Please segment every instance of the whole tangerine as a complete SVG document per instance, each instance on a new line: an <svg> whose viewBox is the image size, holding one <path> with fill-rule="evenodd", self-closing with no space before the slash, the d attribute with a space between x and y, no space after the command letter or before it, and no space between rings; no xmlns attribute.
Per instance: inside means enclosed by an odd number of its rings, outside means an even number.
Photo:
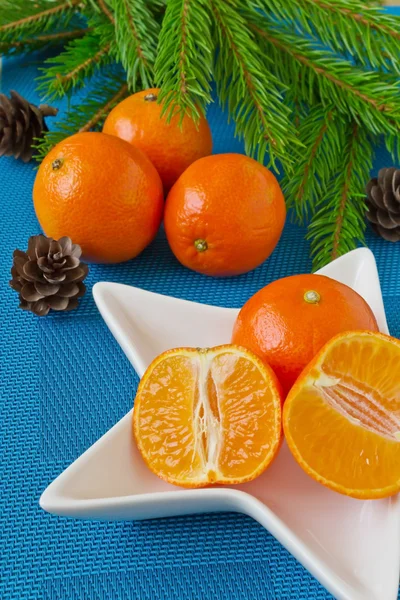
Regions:
<svg viewBox="0 0 400 600"><path fill-rule="evenodd" d="M185 266L195 271L211 276L230 276L247 272L257 267L271 254L279 240L283 229L286 215L285 201L280 186L274 175L265 167L256 161L244 155L234 153L214 155L200 159L191 165L181 176L171 190L167 198L165 210L165 230L171 249L179 261Z"/></svg>
<svg viewBox="0 0 400 600"><path fill-rule="evenodd" d="M33 197L36 214L43 231L54 240L66 235L81 246L84 256L91 261L112 263L125 261L135 257L153 240L161 223L164 205L162 183L155 168L145 154L130 144L113 136L94 132L86 132L74 135L57 144L44 159L39 168L33 188Z"/></svg>
<svg viewBox="0 0 400 600"><path fill-rule="evenodd" d="M351 288L326 276L315 274L301 274L280 279L269 284L249 299L239 313L233 331L232 342L245 347L253 351L274 370L286 395L302 371L324 345L335 335L350 330L363 330L378 331L378 327L374 314L365 300Z"/></svg>
<svg viewBox="0 0 400 600"><path fill-rule="evenodd" d="M180 123L180 115L176 113L168 123L165 116L161 116L162 106L157 100L160 90L156 87L133 94L115 106L109 114L103 126L103 132L120 137L139 148L149 157L159 173L163 183L165 192L169 190L178 178L191 163L204 156L211 154L212 150L212 138L210 128L206 119L202 115L197 123L187 113Z"/></svg>

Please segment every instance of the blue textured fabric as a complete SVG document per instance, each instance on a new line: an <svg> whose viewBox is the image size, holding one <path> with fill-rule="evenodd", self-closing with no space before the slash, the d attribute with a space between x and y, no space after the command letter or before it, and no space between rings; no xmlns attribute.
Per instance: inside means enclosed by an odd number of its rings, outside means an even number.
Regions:
<svg viewBox="0 0 400 600"><path fill-rule="evenodd" d="M192 273L179 265L172 255L162 234L137 260L114 266L92 266L88 280L89 290L77 312L54 315L41 319L17 309L17 296L7 285L14 247L26 249L28 237L39 232L31 200L31 190L35 175L34 166L3 158L0 162L1 215L1 335L0 360L1 377L0 462L0 599L5 600L41 599L48 600L161 600L172 599L327 600L331 597L268 532L248 517L230 514L206 515L138 523L106 523L75 521L47 515L38 506L39 496L49 482L104 433L130 409L138 380L98 313L91 295L91 285L100 280L122 282L169 295L224 306L240 306L258 289L275 278L309 270L308 247L301 229L288 223L277 249L267 263L250 274L228 280L215 280ZM400 245L385 243L370 232L367 241L377 259L390 329L394 335L400 336ZM34 101L38 101L32 81L38 67L24 59L6 61L3 67L3 92L14 88ZM213 132L215 152L243 151L242 145L233 138L233 130L216 106L212 106L208 114ZM379 151L374 170L392 163L385 151Z"/></svg>

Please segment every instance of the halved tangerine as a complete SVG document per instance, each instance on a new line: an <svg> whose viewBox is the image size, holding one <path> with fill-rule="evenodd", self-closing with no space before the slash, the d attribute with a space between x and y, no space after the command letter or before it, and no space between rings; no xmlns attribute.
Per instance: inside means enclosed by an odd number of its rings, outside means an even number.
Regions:
<svg viewBox="0 0 400 600"><path fill-rule="evenodd" d="M400 490L400 340L378 333L357 331L340 334L329 341L300 375L286 400L283 413L283 422L286 441L294 457L302 468L313 478L335 491L358 498L371 499L391 496Z"/></svg>
<svg viewBox="0 0 400 600"><path fill-rule="evenodd" d="M149 468L161 478L173 484L185 487L200 487L215 483L234 484L252 480L263 472L277 454L282 440L281 408L282 398L280 387L274 372L251 352L237 346L227 345L208 349L179 348L163 353L151 363L140 383L134 405L133 422L134 432L138 447Z"/></svg>

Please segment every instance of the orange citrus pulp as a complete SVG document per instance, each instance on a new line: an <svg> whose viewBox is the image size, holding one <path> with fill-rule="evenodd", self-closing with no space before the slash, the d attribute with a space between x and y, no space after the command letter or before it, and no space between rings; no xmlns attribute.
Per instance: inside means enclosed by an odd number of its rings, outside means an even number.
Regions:
<svg viewBox="0 0 400 600"><path fill-rule="evenodd" d="M285 437L292 454L303 469L313 478L337 492L358 498L370 499L390 496L400 490L400 341L379 333L358 331L339 334L326 344L301 374L285 401L283 416Z"/></svg>
<svg viewBox="0 0 400 600"><path fill-rule="evenodd" d="M164 353L154 360L141 380L135 400L133 418L134 432L138 447L149 468L161 478L173 484L185 487L200 487L215 483L234 484L253 479L264 471L278 452L282 437L281 414L281 393L277 379L272 370L252 353L238 346L227 345L208 349L179 348Z"/></svg>

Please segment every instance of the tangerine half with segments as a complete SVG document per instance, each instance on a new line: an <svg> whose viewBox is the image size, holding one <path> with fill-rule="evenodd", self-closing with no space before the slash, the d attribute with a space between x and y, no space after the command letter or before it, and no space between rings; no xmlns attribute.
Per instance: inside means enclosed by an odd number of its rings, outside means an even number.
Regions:
<svg viewBox="0 0 400 600"><path fill-rule="evenodd" d="M394 494L400 490L400 341L384 334L365 331L355 331L337 335L325 345L299 377L286 399L283 414L283 422L286 441L296 461L313 478L333 490L355 498L370 499L386 497Z"/></svg>
<svg viewBox="0 0 400 600"><path fill-rule="evenodd" d="M156 475L172 484L184 487L201 487L216 483L225 484L236 484L254 479L266 469L277 454L282 440L281 410L282 398L279 384L273 371L251 352L237 346L226 345L208 349L179 348L161 354L148 368L140 383L134 405L133 419L134 433L138 447L147 465Z"/></svg>

